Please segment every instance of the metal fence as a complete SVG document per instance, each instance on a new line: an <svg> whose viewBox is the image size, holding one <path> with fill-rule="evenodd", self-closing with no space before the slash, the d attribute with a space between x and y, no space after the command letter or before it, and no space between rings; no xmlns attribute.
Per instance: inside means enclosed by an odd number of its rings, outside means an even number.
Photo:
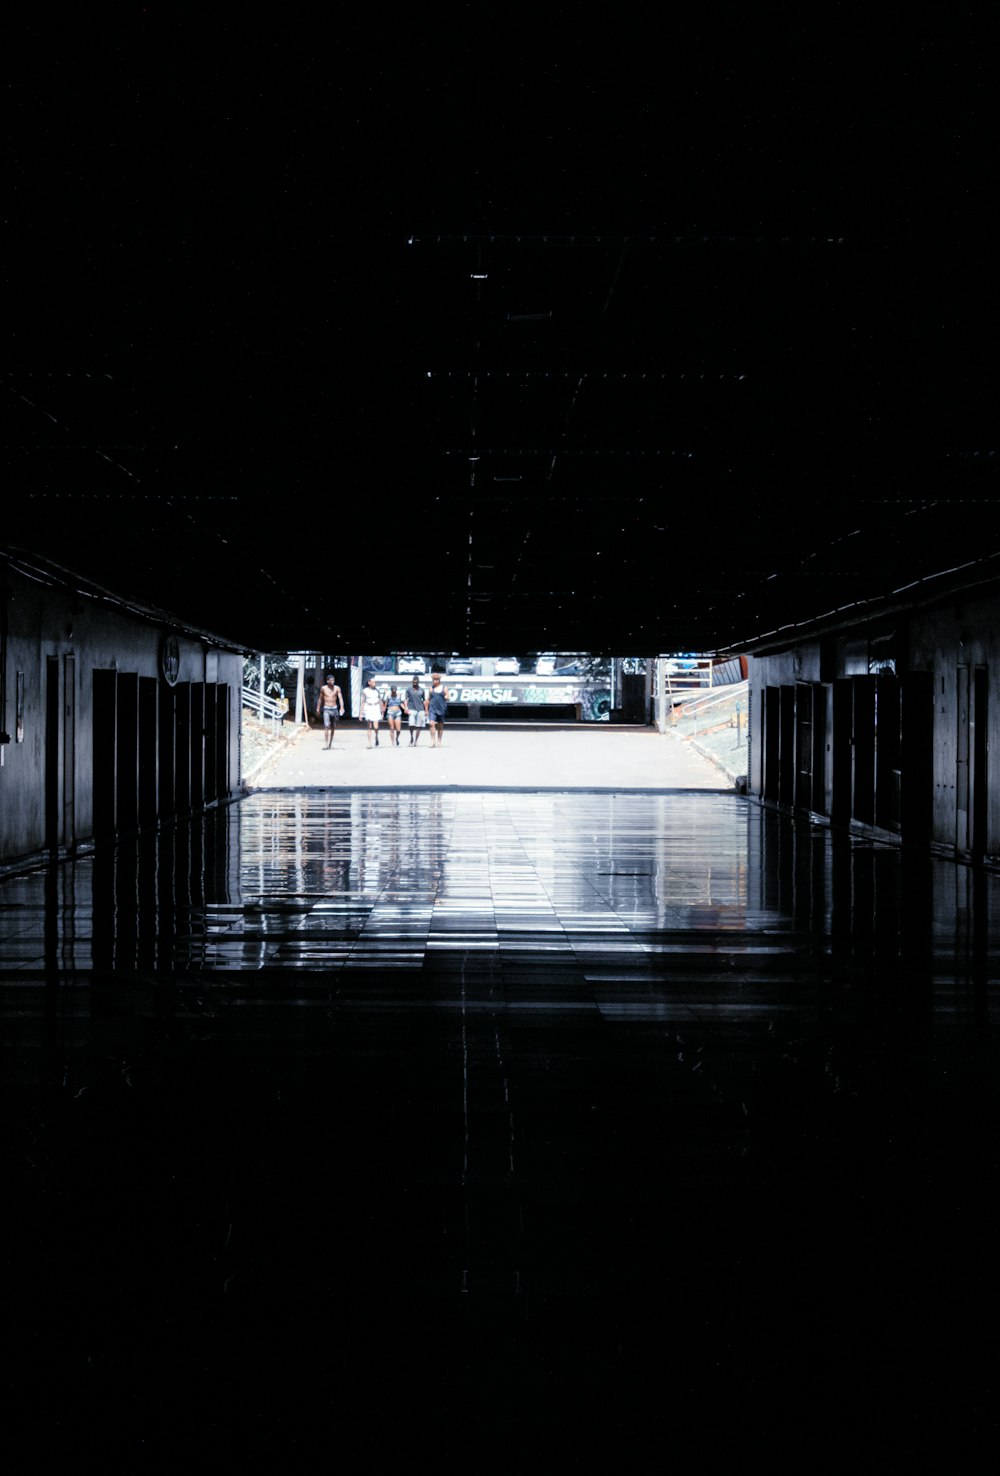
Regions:
<svg viewBox="0 0 1000 1476"><path fill-rule="evenodd" d="M273 733L277 731L287 715L287 700L276 700L267 696L260 691L243 685L242 690L242 707L262 722L270 722Z"/></svg>

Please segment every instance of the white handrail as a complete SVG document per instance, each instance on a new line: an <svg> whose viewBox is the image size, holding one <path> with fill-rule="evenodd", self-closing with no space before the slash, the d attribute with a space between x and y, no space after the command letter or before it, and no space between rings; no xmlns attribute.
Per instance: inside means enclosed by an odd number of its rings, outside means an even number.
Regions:
<svg viewBox="0 0 1000 1476"><path fill-rule="evenodd" d="M242 705L262 720L269 720L274 723L283 719L286 714L287 706L266 695L262 696L260 692L243 685L242 692Z"/></svg>
<svg viewBox="0 0 1000 1476"><path fill-rule="evenodd" d="M680 705L680 712L681 716L695 715L704 711L710 707L721 704L728 699L738 698L746 694L749 684L745 678L743 682L730 684L722 688L716 689L700 697L693 698Z"/></svg>

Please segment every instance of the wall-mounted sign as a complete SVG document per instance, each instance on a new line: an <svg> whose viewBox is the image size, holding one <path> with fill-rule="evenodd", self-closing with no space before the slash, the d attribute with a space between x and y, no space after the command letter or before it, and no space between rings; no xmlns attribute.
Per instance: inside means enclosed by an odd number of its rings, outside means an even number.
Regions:
<svg viewBox="0 0 1000 1476"><path fill-rule="evenodd" d="M582 721L606 721L609 717L611 703L608 685L591 684L581 677L551 677L525 676L505 681L479 677L465 678L442 674L442 682L451 703L464 706L477 704L484 709L491 707L510 707L579 706ZM366 657L363 676L365 684L370 676L375 676L380 694L384 698L389 694L390 682L383 673L370 666ZM411 690L412 677L403 676L395 679L398 692L405 694ZM429 674L418 676L424 696L430 691L431 679Z"/></svg>
<svg viewBox="0 0 1000 1476"><path fill-rule="evenodd" d="M159 663L161 675L166 683L171 687L176 684L179 674L180 660L179 643L175 634L165 632L161 637L159 648Z"/></svg>

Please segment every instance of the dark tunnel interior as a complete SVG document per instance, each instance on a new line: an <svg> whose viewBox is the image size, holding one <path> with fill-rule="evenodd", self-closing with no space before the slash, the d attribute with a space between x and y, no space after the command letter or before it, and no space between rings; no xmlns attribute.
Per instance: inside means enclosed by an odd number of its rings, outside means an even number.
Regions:
<svg viewBox="0 0 1000 1476"><path fill-rule="evenodd" d="M112 14L17 15L6 34L5 353L0 369L0 1084L3 1107L5 1438L9 1465L140 1476L216 1465L239 1471L644 1472L659 1466L973 1471L995 1445L1000 800L997 281L989 196L997 173L992 22L979 12L800 10L581 13L558 7L184 16L147 3ZM368 673L408 681L399 656L425 653L479 677L501 655L531 684L557 757L544 780L524 779L524 713L453 699L443 752L370 753L357 709ZM722 772L667 710L662 663L681 654L741 680L738 770ZM309 657L314 691L332 664L349 697L342 716L246 703L247 669ZM618 665L600 710L535 680L541 655ZM276 779L251 761L253 723L300 763ZM649 766L622 772L620 738ZM710 777L676 779L680 752Z"/></svg>

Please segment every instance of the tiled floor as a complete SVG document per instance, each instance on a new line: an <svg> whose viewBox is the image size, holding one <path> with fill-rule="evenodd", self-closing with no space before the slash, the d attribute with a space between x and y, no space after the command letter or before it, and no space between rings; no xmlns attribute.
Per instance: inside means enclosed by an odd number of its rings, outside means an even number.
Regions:
<svg viewBox="0 0 1000 1476"><path fill-rule="evenodd" d="M11 1248L5 1312L12 1356L7 1422L41 1463L57 1447L85 1471L186 1471L211 1456L237 1469L378 1471L416 1462L440 1470L535 1470L606 1470L787 1458L801 1471L855 1462L906 1468L943 1435L958 1470L966 1442L994 1430L998 1101L997 876L828 835L728 794L461 793L264 793L144 844L0 882L6 1209Z"/></svg>

